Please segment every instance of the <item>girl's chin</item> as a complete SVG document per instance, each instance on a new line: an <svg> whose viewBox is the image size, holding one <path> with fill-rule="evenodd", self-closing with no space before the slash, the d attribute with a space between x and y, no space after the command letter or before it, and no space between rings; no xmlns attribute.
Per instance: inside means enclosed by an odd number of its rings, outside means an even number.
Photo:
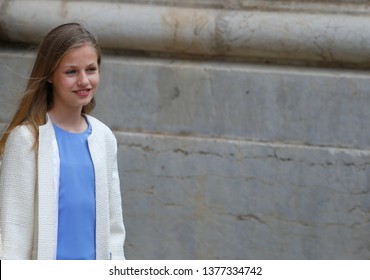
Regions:
<svg viewBox="0 0 370 280"><path fill-rule="evenodd" d="M93 94L89 94L85 96L79 96L80 100L80 101L83 105L84 106L89 104L93 98L94 96Z"/></svg>

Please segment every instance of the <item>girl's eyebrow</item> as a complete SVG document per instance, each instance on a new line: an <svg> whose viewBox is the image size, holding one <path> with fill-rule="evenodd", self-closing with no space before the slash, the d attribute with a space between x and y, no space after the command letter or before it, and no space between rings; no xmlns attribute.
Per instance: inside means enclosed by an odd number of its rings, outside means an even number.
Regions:
<svg viewBox="0 0 370 280"><path fill-rule="evenodd" d="M79 68L77 65L73 64L67 64L62 67L66 68ZM95 62L93 62L84 67L82 68L89 67L97 66L97 63Z"/></svg>

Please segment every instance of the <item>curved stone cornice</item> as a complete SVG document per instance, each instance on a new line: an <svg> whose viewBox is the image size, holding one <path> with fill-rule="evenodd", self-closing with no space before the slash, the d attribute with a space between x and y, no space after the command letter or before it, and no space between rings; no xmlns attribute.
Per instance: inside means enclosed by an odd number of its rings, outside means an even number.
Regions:
<svg viewBox="0 0 370 280"><path fill-rule="evenodd" d="M301 63L335 65L347 65L364 68L370 65L370 19L363 6L360 13L350 13L342 14L329 12L317 13L302 10L296 13L286 10L241 10L159 6L106 2L68 1L29 1L9 1L3 1L0 10L0 35L2 39L11 42L35 43L50 29L64 22L75 21L85 23L97 36L102 48L191 55L212 57L216 56L267 61L284 61L290 63Z"/></svg>

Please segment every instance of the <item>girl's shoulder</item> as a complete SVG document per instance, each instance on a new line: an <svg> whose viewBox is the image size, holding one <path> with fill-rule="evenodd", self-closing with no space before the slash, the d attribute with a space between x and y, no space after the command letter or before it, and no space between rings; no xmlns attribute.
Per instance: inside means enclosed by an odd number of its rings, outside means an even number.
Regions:
<svg viewBox="0 0 370 280"><path fill-rule="evenodd" d="M90 124L92 128L93 133L97 133L96 132L100 135L104 135L105 137L114 138L115 140L115 137L111 129L105 124L96 118L90 115L86 115L87 119Z"/></svg>
<svg viewBox="0 0 370 280"><path fill-rule="evenodd" d="M2 156L3 157L8 153L13 155L16 154L20 154L24 153L24 156L26 156L26 153L33 150L35 142L34 139L34 134L30 125L22 124L15 127L15 128L11 130L7 138L4 146L4 150Z"/></svg>
<svg viewBox="0 0 370 280"><path fill-rule="evenodd" d="M25 123L17 126L10 132L8 137L7 142L10 141L18 141L16 142L22 141L33 142L34 135L33 134L32 129L30 125Z"/></svg>

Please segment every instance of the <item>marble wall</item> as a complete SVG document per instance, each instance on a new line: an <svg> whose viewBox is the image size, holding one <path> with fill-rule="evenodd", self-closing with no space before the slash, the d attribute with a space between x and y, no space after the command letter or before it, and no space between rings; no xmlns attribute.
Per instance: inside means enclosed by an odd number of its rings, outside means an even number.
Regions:
<svg viewBox="0 0 370 280"><path fill-rule="evenodd" d="M7 41L21 43L37 43L42 35L55 26L67 21L80 21L96 34L102 47L117 51L121 50L166 55L216 60L223 59L273 64L301 65L362 68L366 69L370 62L370 30L368 26L368 6L361 2L346 2L339 4L332 1L315 2L307 1L259 1L238 1L241 8L232 8L220 3L229 3L229 1L206 1L202 7L183 0L184 6L165 5L161 0L162 5L155 5L156 1L151 4L132 4L132 1L116 2L91 2L87 5L85 1L47 1L29 1L4 1L0 8L0 37ZM217 2L215 6L210 5Z"/></svg>

